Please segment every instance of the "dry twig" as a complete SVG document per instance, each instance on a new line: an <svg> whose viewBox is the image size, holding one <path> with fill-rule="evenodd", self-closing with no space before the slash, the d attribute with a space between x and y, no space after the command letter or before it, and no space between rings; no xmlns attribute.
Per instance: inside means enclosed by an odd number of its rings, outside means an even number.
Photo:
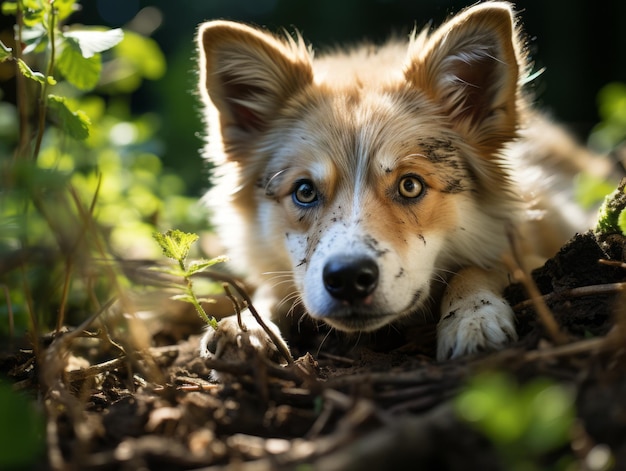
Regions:
<svg viewBox="0 0 626 471"><path fill-rule="evenodd" d="M545 304L546 303L558 299L575 298L593 296L598 295L617 294L621 292L626 292L626 282L620 283L612 283L597 285L593 285L575 288L570 289L539 296ZM535 305L535 298L531 298L515 305L513 309L518 311Z"/></svg>
<svg viewBox="0 0 626 471"><path fill-rule="evenodd" d="M529 273L525 268L521 255L521 251L517 239L513 233L509 231L508 235L511 249L510 256L505 257L505 262L511 271L514 279L523 284L538 315L540 321L545 328L549 336L554 343L560 345L568 342L568 338L561 330L552 313L546 304L540 292Z"/></svg>

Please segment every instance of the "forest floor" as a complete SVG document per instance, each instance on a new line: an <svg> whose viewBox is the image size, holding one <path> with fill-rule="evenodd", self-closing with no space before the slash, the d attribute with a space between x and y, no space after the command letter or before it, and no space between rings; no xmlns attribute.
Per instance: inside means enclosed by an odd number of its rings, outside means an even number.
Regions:
<svg viewBox="0 0 626 471"><path fill-rule="evenodd" d="M290 342L297 360L287 367L271 364L242 349L241 361L202 360L198 355L200 329L197 324L163 323L152 329L151 347L141 353L120 355L123 346L103 348L102 334L92 325L49 338L38 365L29 349L0 357L0 372L8 375L20 390L39 391L45 405L47 452L38 469L110 470L260 470L317 469L328 471L391 469L483 470L516 469L493 441L460 418L453 401L471 377L488 370L504 371L521 384L543 377L574 392L576 418L568 442L533 458L531 469L566 469L561 463L570 463L570 469L606 469L611 461L616 469L626 469L626 299L623 290L626 279L626 238L616 234L598 240L592 232L576 236L532 276L539 293L530 298L523 283L510 285L505 294L515 311L520 339L503 351L452 361L434 361L434 324L396 335L391 344L358 346L344 338L321 331L301 335ZM611 450L611 459L594 468L588 457L593 449ZM222 372L223 382L211 381L211 369ZM556 320L556 332L538 310Z"/></svg>

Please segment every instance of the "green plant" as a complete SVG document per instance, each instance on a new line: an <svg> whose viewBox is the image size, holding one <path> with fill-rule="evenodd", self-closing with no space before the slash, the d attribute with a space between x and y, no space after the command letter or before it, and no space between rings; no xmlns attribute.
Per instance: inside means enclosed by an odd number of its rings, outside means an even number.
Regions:
<svg viewBox="0 0 626 471"><path fill-rule="evenodd" d="M619 82L613 82L604 86L599 92L597 97L598 105L598 110L601 120L592 130L588 139L588 146L600 154L608 154L624 145L626 138L626 84ZM615 184L593 175L586 173L582 173L576 177L574 186L576 201L586 208L593 208L604 201L603 209L600 210L599 220L606 220L607 215L606 208L607 201L615 195L610 195L615 188ZM610 227L600 221L597 231L602 231ZM626 223L626 214L622 218L622 233ZM618 224L611 222L610 226L616 228ZM612 221L612 215L608 218Z"/></svg>
<svg viewBox="0 0 626 471"><path fill-rule="evenodd" d="M596 229L598 233L606 235L614 233L620 233L626 236L626 184L622 183L615 191L605 197L604 201L598 212L598 221Z"/></svg>
<svg viewBox="0 0 626 471"><path fill-rule="evenodd" d="M78 261L95 255L106 256L103 241L95 231L93 215L102 179L86 194L80 194L72 184L68 173L58 168L46 168L41 157L52 150L60 156L65 141L85 141L90 135L92 123L85 112L74 108L69 90L88 91L97 85L102 67L101 53L118 44L123 38L122 30L114 30L66 27L65 22L75 9L75 0L20 0L2 3L2 13L15 15L16 21L14 45L0 44L0 60L15 63L17 90L16 123L17 137L12 159L4 158L0 163L1 174L4 190L0 196L0 214L2 225L11 229L0 236L0 254L13 263L4 263L0 280L7 288L7 306L14 305L16 309L7 310L12 316L14 311L18 320L27 318L32 331L38 335L42 324L51 325L50 316L43 307L46 298L53 299L58 309L56 319L57 328L64 322L75 276L80 269ZM47 277L59 275L54 281L45 279L47 269ZM88 292L97 292L96 282ZM18 328L25 322L17 322Z"/></svg>
<svg viewBox="0 0 626 471"><path fill-rule="evenodd" d="M18 336L28 329L37 335L47 328L79 322L128 285L115 261L121 258L153 258L159 254L151 242L152 233L158 225L196 230L206 226L207 215L194 196L187 195L186 183L172 170L164 168L160 156L164 150L159 136L160 118L152 113L135 114L130 105L130 96L147 80L158 80L166 70L165 59L156 42L133 31L70 24L71 15L80 6L76 0L17 0L2 3L2 14L15 16L15 37L13 42L0 43L0 61L14 65L17 85L16 104L0 102L0 294L0 336Z"/></svg>
<svg viewBox="0 0 626 471"><path fill-rule="evenodd" d="M0 382L0 444L0 469L25 469L40 459L45 447L45 428L43 414L38 410L29 399L15 392L7 385Z"/></svg>
<svg viewBox="0 0 626 471"><path fill-rule="evenodd" d="M187 258L192 245L198 240L198 234L186 233L179 230L169 230L164 233L154 232L153 237L161 248L165 256L177 262L175 266L164 268L157 268L161 271L176 277L182 277L184 281L183 293L172 297L172 299L187 302L193 305L200 318L214 329L217 329L218 325L216 319L208 316L200 302L212 302L208 299L198 299L195 294L193 286L192 276L202 272L216 264L225 261L225 257L219 257L209 260L198 260L188 263Z"/></svg>
<svg viewBox="0 0 626 471"><path fill-rule="evenodd" d="M11 48L0 42L0 60L14 60L19 71L18 83L26 79L39 84L37 120L37 127L33 145L29 142L27 98L22 97L19 110L21 118L19 157L30 157L35 160L40 152L46 126L47 115L49 111L55 116L57 125L72 138L83 140L88 137L91 124L85 112L71 110L67 98L49 92L49 88L59 83L54 73L60 73L68 83L82 91L92 90L98 84L102 67L101 53L110 49L122 41L124 33L119 29L74 28L70 29L62 28L62 24L74 11L76 0L21 0L13 2L3 2L2 13L16 15L16 26L15 47ZM45 53L45 62L42 72L32 70L24 58L27 55ZM26 86L21 82L21 93L25 92Z"/></svg>
<svg viewBox="0 0 626 471"><path fill-rule="evenodd" d="M459 417L481 432L489 439L501 456L506 469L517 470L534 470L545 469L540 465L542 456L559 449L568 443L575 416L574 397L571 391L567 388L547 379L535 379L523 385L519 385L513 378L503 373L482 373L471 379L464 390L457 397L454 404ZM551 469L559 469L559 463L556 463Z"/></svg>
<svg viewBox="0 0 626 471"><path fill-rule="evenodd" d="M598 110L601 120L594 128L589 137L589 143L591 147L602 153L608 153L625 141L626 137L626 84L619 82L613 82L604 86L598 93Z"/></svg>

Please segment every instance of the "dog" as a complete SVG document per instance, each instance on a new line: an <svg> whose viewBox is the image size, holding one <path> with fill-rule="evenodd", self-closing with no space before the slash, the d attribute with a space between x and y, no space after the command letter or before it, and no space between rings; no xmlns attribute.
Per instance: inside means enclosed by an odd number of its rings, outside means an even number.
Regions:
<svg viewBox="0 0 626 471"><path fill-rule="evenodd" d="M488 2L466 8L433 31L414 32L407 41L393 40L379 46L368 45L315 57L300 35L280 37L258 28L230 21L210 21L200 26L198 35L200 90L208 132L205 154L215 168L216 183L205 199L214 212L212 220L232 262L256 288L253 302L259 312L266 313L271 330L283 341L278 327L296 308L342 332L382 332L421 321L433 311L440 316L437 325L437 359L442 360L499 348L517 339L514 312L501 295L510 278L502 256L510 251L511 233L519 240L524 261L533 266L550 256L577 231L589 228L587 218L571 201L572 177L580 171L599 168L591 155L559 127L533 108L525 86L532 72L516 14L508 2ZM201 356L219 357L236 345L241 331L234 317L222 319L218 331L208 330L201 342ZM249 315L243 318L257 349L270 358L277 349Z"/></svg>

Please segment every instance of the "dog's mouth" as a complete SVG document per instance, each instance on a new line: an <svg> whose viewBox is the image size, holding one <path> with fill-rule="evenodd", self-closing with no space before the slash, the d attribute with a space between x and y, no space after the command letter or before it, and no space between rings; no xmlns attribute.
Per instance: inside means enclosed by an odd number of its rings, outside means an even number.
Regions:
<svg viewBox="0 0 626 471"><path fill-rule="evenodd" d="M396 320L398 316L394 314L376 314L374 315L370 313L366 314L351 310L346 313L333 314L332 316L327 316L323 318L325 323L338 330L348 332L371 332L387 325Z"/></svg>
<svg viewBox="0 0 626 471"><path fill-rule="evenodd" d="M335 329L346 332L372 332L390 324L415 312L421 308L423 304L424 291L420 289L415 292L410 301L405 308L398 311L389 312L385 311L384 307L376 307L375 303L367 305L362 304L356 305L350 305L344 304L337 306L327 314L323 315L319 315L311 314L314 318L322 320Z"/></svg>

